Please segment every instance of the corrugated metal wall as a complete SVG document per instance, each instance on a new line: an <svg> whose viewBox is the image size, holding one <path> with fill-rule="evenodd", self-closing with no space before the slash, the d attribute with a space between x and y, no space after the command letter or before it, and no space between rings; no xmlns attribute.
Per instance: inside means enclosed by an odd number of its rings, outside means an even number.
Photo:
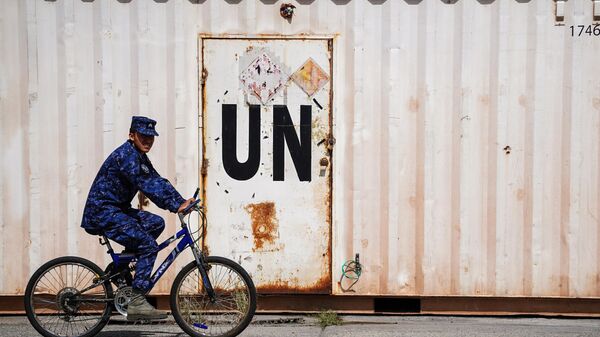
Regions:
<svg viewBox="0 0 600 337"><path fill-rule="evenodd" d="M0 3L0 147L2 151L0 190L0 294L22 294L28 276L43 262L58 255L79 254L99 262L106 261L102 248L78 227L89 185L103 159L126 138L131 114L139 112L158 118L160 135L150 156L158 170L183 192L191 195L199 180L198 34L315 34L334 37L334 130L337 140L334 152L333 225L333 279L338 280L342 263L359 252L366 269L354 289L360 294L539 296L600 297L600 166L600 36L571 36L570 25L594 24L592 0L565 1L564 26L556 25L554 0L515 1L461 0L449 4L438 0L336 1L298 1L295 17L289 22L279 16L280 1L130 1L79 1L5 0ZM175 268L155 292L167 293ZM167 233L176 230L175 217L169 215ZM342 293L335 283L333 293Z"/></svg>
<svg viewBox="0 0 600 337"><path fill-rule="evenodd" d="M338 49L338 103L336 113L339 145L337 155L335 228L334 265L358 252L368 267L356 287L358 293L389 294L532 296L599 296L599 237L600 63L600 37L571 37L570 24L592 24L592 1L567 1L565 26L556 26L553 1L460 1L448 6L439 1L424 1L416 6L404 1L388 1L379 7L352 1L345 16L348 34Z"/></svg>

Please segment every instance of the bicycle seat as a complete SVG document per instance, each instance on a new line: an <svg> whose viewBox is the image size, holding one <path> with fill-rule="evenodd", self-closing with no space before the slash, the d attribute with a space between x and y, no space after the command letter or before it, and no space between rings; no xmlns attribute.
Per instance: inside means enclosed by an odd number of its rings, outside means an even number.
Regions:
<svg viewBox="0 0 600 337"><path fill-rule="evenodd" d="M127 248L126 248L120 253L119 253L122 257L129 256L135 257L136 256L136 252L134 251L127 250Z"/></svg>

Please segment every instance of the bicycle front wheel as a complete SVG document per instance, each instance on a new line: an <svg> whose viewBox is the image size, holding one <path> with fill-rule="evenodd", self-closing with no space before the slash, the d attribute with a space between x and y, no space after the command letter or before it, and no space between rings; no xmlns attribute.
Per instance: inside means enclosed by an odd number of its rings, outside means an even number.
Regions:
<svg viewBox="0 0 600 337"><path fill-rule="evenodd" d="M204 287L204 283L195 261L190 263L179 272L173 284L170 297L172 313L179 326L188 334L195 337L203 336L226 337L236 336L248 326L256 310L256 289L248 273L239 265L233 261L222 257L207 257L206 261L208 266L207 275L216 295L216 301L211 301Z"/></svg>
<svg viewBox="0 0 600 337"><path fill-rule="evenodd" d="M95 283L96 279L104 275L104 271L91 261L78 257L68 256L58 258L50 261L40 267L29 280L24 297L24 303L27 317L34 328L42 335L46 337L91 337L98 333L108 322L111 312L111 307L109 302L112 297L112 287L106 282L88 290L84 290Z"/></svg>

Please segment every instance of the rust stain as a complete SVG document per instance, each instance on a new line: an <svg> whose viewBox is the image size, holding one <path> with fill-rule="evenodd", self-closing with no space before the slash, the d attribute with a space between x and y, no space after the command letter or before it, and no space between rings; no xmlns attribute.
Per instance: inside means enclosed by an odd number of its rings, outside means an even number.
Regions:
<svg viewBox="0 0 600 337"><path fill-rule="evenodd" d="M521 107L527 108L527 97L524 95L520 95L518 101L519 101L519 105L523 106Z"/></svg>
<svg viewBox="0 0 600 337"><path fill-rule="evenodd" d="M416 208L416 198L415 196L411 196L409 199L409 204L412 208Z"/></svg>
<svg viewBox="0 0 600 337"><path fill-rule="evenodd" d="M600 98L593 98L592 103L593 108L600 111Z"/></svg>
<svg viewBox="0 0 600 337"><path fill-rule="evenodd" d="M479 98L480 102L484 105L489 105L490 101L490 99L489 95L481 95Z"/></svg>
<svg viewBox="0 0 600 337"><path fill-rule="evenodd" d="M516 193L517 198L520 202L521 201L524 199L525 193L523 189L518 189Z"/></svg>
<svg viewBox="0 0 600 337"><path fill-rule="evenodd" d="M408 105L409 111L414 112L418 112L418 111L420 107L420 103L418 99L413 97L412 96L409 100Z"/></svg>
<svg viewBox="0 0 600 337"><path fill-rule="evenodd" d="M205 66L204 40L202 40L200 53L202 56L202 63L198 70L199 70L198 90L200 94L201 98L198 102L198 109L201 114L202 124L203 126L207 125L207 88L206 83L208 79L208 72ZM208 205L206 192L207 180L207 171L200 175L200 185L201 190L200 193L205 209L205 215L209 217L207 210ZM201 127L201 131L202 143L201 147L202 155L201 159L203 164L205 163L207 150L206 145L207 136L205 127ZM203 231L203 235L201 240L200 247L208 250L207 243L208 231L206 225Z"/></svg>
<svg viewBox="0 0 600 337"><path fill-rule="evenodd" d="M275 33L263 33L253 34L250 36L237 33L199 33L198 36L203 39L232 39L230 38L240 39L248 41L263 40L263 39L280 40L293 40L310 41L315 40L314 34L310 33L287 34ZM333 33L332 35L334 39L340 36L340 33Z"/></svg>
<svg viewBox="0 0 600 337"><path fill-rule="evenodd" d="M325 274L321 279L325 278L324 284L318 283L321 288L316 290L329 294L331 294L332 266L332 239L333 235L332 220L332 212L333 198L332 193L333 179L334 165L333 160L330 161L329 168L329 173L327 179L326 206L326 222L328 226L328 232L329 238L327 244L327 250L323 255L324 259L322 262L322 270ZM329 132L333 137L333 115L331 107L334 100L333 79L334 81L333 62L333 39L329 39L328 44L329 74L330 79L329 84L329 99L328 106ZM334 159L333 153L334 148L329 146L328 151L330 159ZM336 38L339 36L337 33Z"/></svg>
<svg viewBox="0 0 600 337"><path fill-rule="evenodd" d="M331 294L332 281L331 260L331 242L330 240L328 248L322 255L323 259L321 261L320 275L315 275L314 279L318 278L314 283L307 285L299 285L300 280L296 277L289 276L273 282L257 282L256 287L258 293L263 294ZM261 265L258 269L262 269L264 267Z"/></svg>
<svg viewBox="0 0 600 337"><path fill-rule="evenodd" d="M331 277L328 272L327 275L322 275L322 277L313 284L306 286L299 286L296 282L284 280L258 285L256 288L258 293L265 294L297 294L301 293L320 294L331 294Z"/></svg>
<svg viewBox="0 0 600 337"><path fill-rule="evenodd" d="M278 235L278 220L276 217L276 210L274 202L264 202L256 204L250 204L245 207L245 210L251 215L252 229L254 240L254 244L253 251L261 250L264 247L265 243L273 244Z"/></svg>
<svg viewBox="0 0 600 337"><path fill-rule="evenodd" d="M210 249L207 245L203 245L202 248L202 252L203 252L205 256L209 256L211 255L210 253ZM203 235L206 236L206 228L204 231L205 234Z"/></svg>

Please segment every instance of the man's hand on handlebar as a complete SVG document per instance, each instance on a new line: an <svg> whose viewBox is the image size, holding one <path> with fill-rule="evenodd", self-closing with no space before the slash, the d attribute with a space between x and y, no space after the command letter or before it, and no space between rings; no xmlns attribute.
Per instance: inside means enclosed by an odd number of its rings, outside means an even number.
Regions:
<svg viewBox="0 0 600 337"><path fill-rule="evenodd" d="M187 199L184 203L183 202L180 206L177 211L177 213L180 213L186 209L189 205L195 201L195 198L189 198L191 199Z"/></svg>

